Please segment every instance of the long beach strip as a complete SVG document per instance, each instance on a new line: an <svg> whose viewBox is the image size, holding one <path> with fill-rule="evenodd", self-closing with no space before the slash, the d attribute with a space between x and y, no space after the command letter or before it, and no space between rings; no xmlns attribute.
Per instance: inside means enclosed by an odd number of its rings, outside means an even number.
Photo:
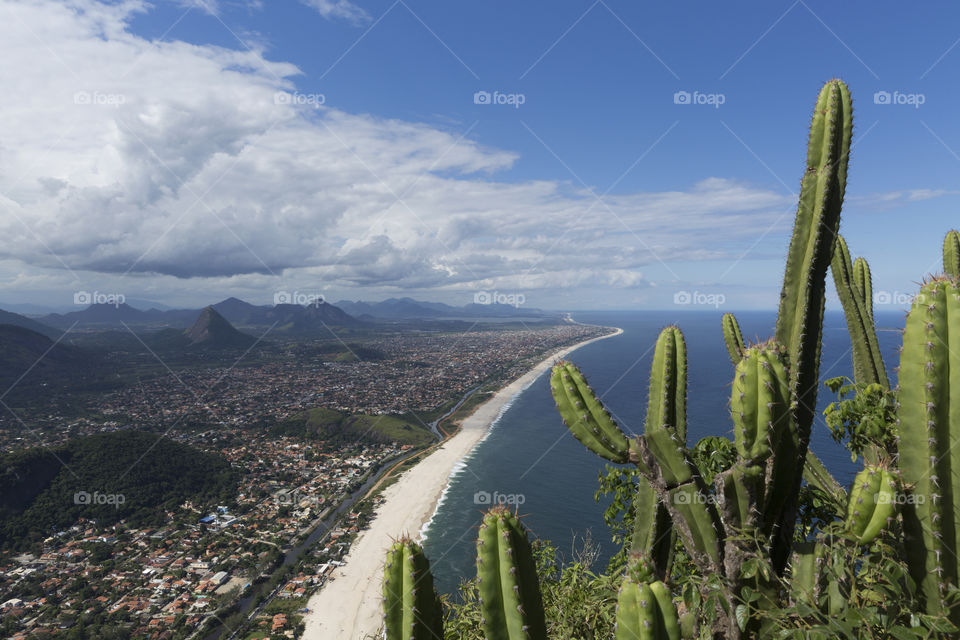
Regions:
<svg viewBox="0 0 960 640"><path fill-rule="evenodd" d="M461 430L409 470L383 492L383 499L368 528L358 536L344 560L345 565L336 569L325 586L309 600L304 640L359 640L376 634L382 624L381 601L381 583L384 557L391 541L404 533L415 538L433 515L455 466L485 437L504 406L516 395L552 366L554 361L591 342L622 334L621 328L612 333L583 341L548 356L529 371L504 387L462 421Z"/></svg>

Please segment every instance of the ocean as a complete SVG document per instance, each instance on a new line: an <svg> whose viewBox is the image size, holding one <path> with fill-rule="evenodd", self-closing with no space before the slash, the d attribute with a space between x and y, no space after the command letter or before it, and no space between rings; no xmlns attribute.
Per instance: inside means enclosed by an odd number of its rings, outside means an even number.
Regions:
<svg viewBox="0 0 960 640"><path fill-rule="evenodd" d="M475 540L482 513L493 502L516 505L532 534L552 542L566 559L588 530L594 542L600 545L602 555L594 569L603 570L609 557L618 550L602 517L606 505L593 499L606 462L587 450L567 432L556 411L545 372L507 404L489 434L454 471L447 490L432 520L424 527L424 544L439 592L454 594L461 580L475 575ZM675 322L683 331L688 346L688 445L707 435L733 435L728 406L733 368L723 343L720 322L723 311L655 312L576 312L575 321L623 328L624 334L585 345L568 357L579 366L625 433L642 433L646 406L650 366L656 337L663 327ZM848 485L859 468L842 446L834 442L820 412L836 397L823 386L818 394L818 418L813 427L811 448L840 482ZM826 313L820 379L852 374L850 343L841 311ZM901 311L876 311L879 344L893 384L905 314ZM752 342L772 336L776 312L736 312L745 340Z"/></svg>

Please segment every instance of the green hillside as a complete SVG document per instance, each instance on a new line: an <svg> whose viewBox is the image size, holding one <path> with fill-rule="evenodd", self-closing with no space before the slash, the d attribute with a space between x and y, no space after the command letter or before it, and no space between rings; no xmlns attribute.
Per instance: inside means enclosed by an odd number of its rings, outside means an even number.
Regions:
<svg viewBox="0 0 960 640"><path fill-rule="evenodd" d="M434 437L429 428L414 420L408 420L400 416L382 415L351 415L325 408L315 408L277 424L274 428L274 433L309 438L320 438L337 442L386 442L395 441L403 444L424 445L433 441Z"/></svg>
<svg viewBox="0 0 960 640"><path fill-rule="evenodd" d="M32 449L0 456L0 548L24 548L58 530L71 526L80 518L94 519L101 524L112 524L124 518L134 525L158 524L164 521L164 510L173 508L187 500L204 503L228 503L235 496L239 473L221 457L203 452L152 433L124 431L82 437L50 450Z"/></svg>

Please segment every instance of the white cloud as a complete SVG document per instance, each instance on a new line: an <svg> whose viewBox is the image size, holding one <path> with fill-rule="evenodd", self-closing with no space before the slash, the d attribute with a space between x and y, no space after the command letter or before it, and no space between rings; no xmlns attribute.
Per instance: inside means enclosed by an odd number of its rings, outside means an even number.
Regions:
<svg viewBox="0 0 960 640"><path fill-rule="evenodd" d="M319 12L324 18L342 18L357 24L368 22L371 18L362 8L347 0L301 0L304 4L313 8Z"/></svg>
<svg viewBox="0 0 960 640"><path fill-rule="evenodd" d="M5 281L7 287L59 278L85 278L96 272L115 290L122 290L124 278L142 292L178 290L177 279L195 278L189 285L241 289L292 279L338 287L386 290L501 288L642 287L644 267L672 261L737 259L771 223L785 230L792 219L792 198L714 176L683 190L610 195L601 202L586 190L553 181L501 182L494 177L518 160L514 153L485 147L433 126L348 113L330 105L315 107L290 99L299 70L291 64L266 60L262 53L175 42L151 42L130 33L127 23L133 12L147 10L141 2L105 5L92 0L0 2L0 81L7 97L0 109L0 259L20 261L29 270Z"/></svg>

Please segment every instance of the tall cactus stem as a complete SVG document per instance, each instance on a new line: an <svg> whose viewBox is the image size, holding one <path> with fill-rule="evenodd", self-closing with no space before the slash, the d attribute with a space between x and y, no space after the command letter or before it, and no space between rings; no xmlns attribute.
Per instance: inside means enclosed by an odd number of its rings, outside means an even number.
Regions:
<svg viewBox="0 0 960 640"><path fill-rule="evenodd" d="M853 123L851 98L846 84L839 80L831 80L823 88L818 97L811 125L805 174L802 180L798 208L786 265L775 335L778 341L788 348L791 371L791 386L795 399L795 418L800 447L789 499L777 519L777 533L772 560L774 570L779 574L786 566L792 544L796 510L803 465L815 413L825 297L825 276L831 261L844 195Z"/></svg>
<svg viewBox="0 0 960 640"><path fill-rule="evenodd" d="M848 247L842 236L838 235L831 265L831 269L837 293L841 302L850 336L855 380L865 384L879 384L889 389L889 383L880 350L872 315L872 291L869 267L863 258L857 258L858 269L852 264Z"/></svg>
<svg viewBox="0 0 960 640"><path fill-rule="evenodd" d="M899 390L897 414L899 433L899 467L903 484L913 497L905 501L902 509L908 565L929 613L941 613L943 591L947 583L958 585L960 544L960 454L955 445L960 437L960 327L960 289L956 278L938 277L924 284L909 311L904 332L899 374ZM956 624L960 613L955 607L951 616Z"/></svg>

